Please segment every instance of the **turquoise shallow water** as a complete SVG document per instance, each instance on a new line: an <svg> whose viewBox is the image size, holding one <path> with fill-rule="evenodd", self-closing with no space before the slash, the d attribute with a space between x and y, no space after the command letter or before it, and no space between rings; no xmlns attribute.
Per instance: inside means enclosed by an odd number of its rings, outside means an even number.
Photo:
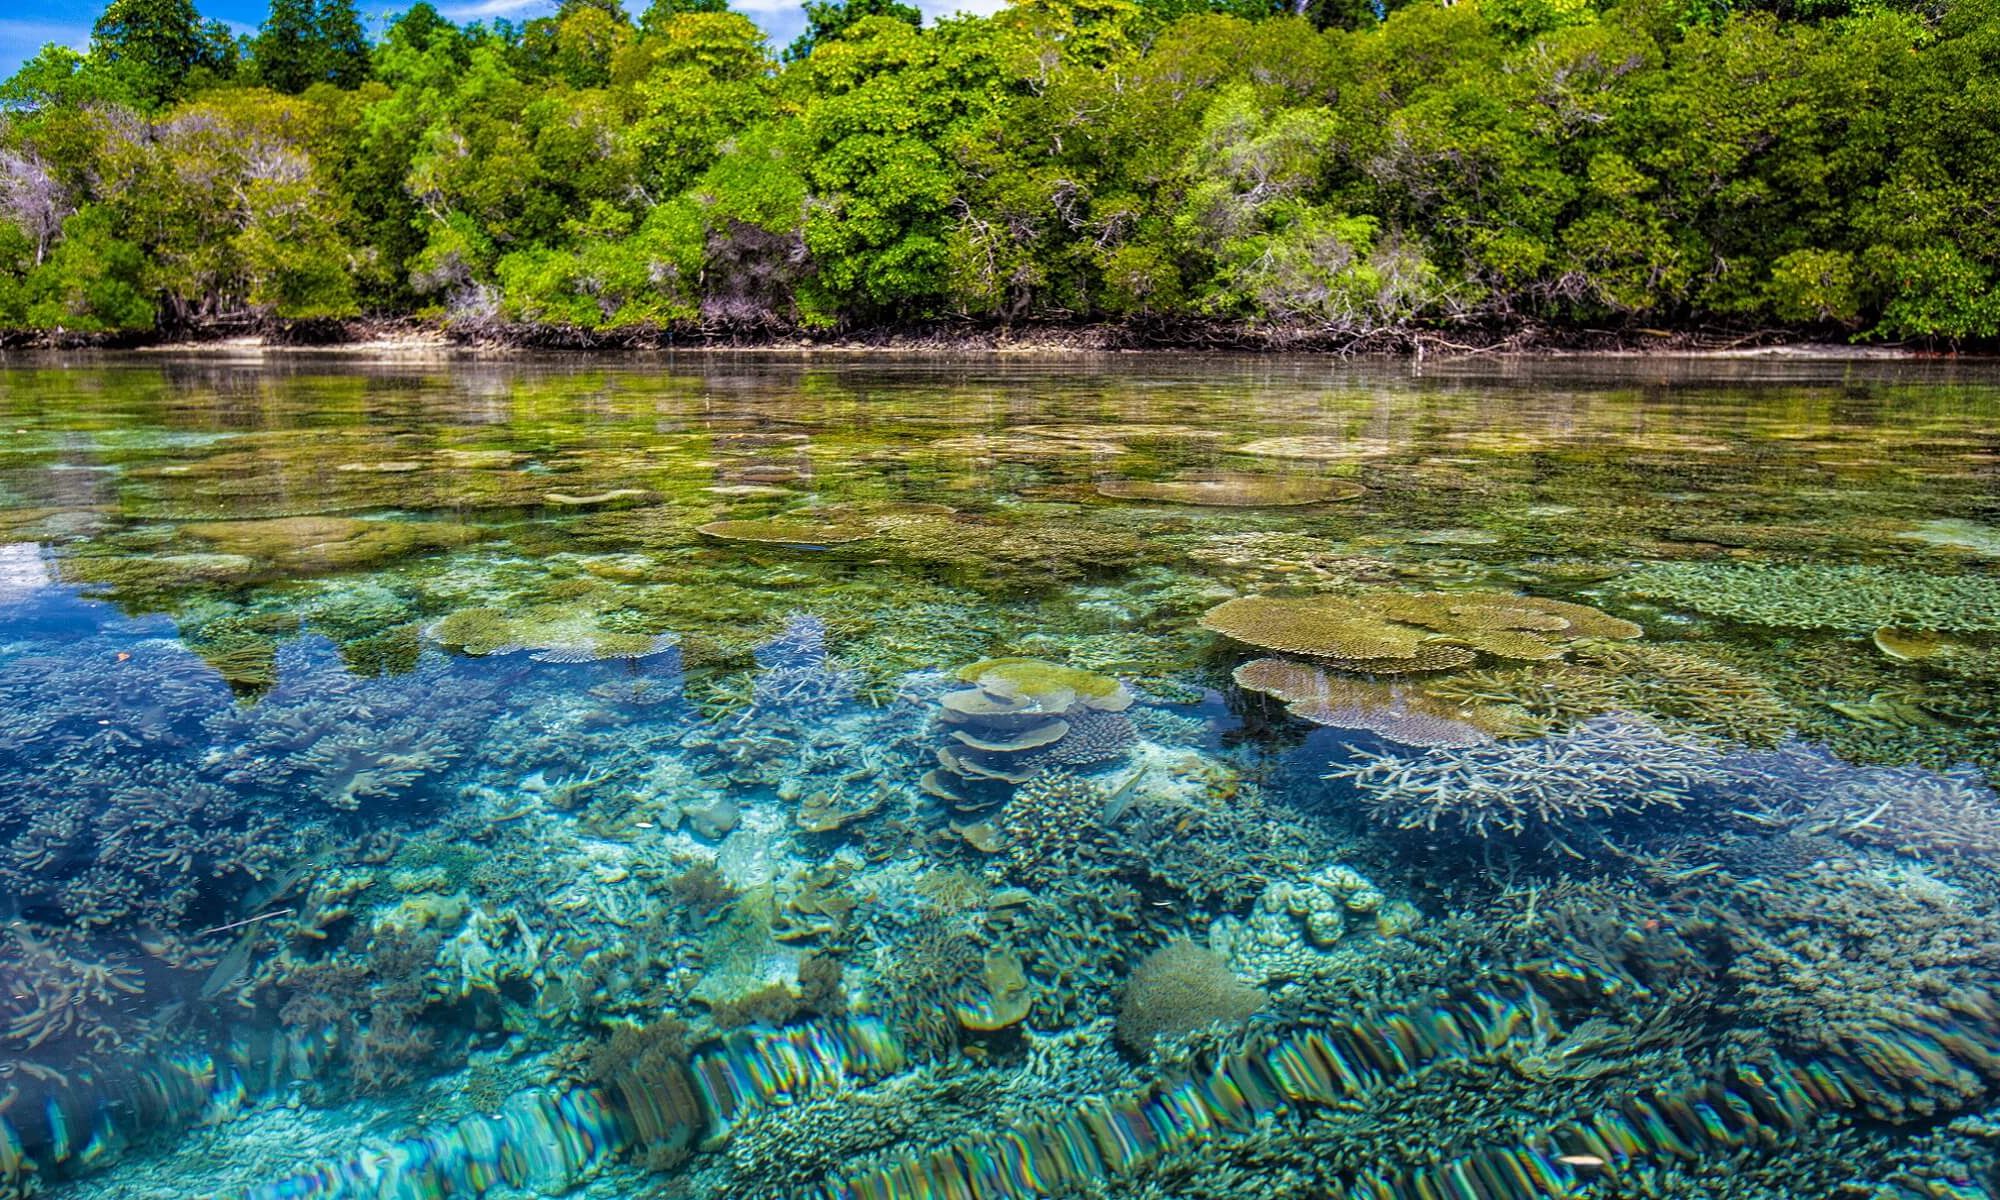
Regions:
<svg viewBox="0 0 2000 1200"><path fill-rule="evenodd" d="M1546 362L1393 366L1186 359L713 359L594 364L90 359L0 367L0 1197L888 1196L2000 1196L1991 1138L2000 1073L2000 375L1945 363Z"/></svg>

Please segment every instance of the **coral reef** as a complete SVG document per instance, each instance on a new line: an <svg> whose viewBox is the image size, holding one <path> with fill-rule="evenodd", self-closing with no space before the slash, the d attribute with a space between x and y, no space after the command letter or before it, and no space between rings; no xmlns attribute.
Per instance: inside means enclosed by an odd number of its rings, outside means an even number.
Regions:
<svg viewBox="0 0 2000 1200"><path fill-rule="evenodd" d="M1993 971L2000 962L2000 925L1979 897L1908 862L1889 862L1858 854L1821 856L1808 846L1795 867L1761 873L1758 882L1718 905L1714 918L1734 951L1727 971L1737 990L1742 1013L1797 1051L1851 1064L1878 1080L1861 1098L1863 1106L1884 1116L1925 1114L1979 1100L2000 1077L1994 1037L2000 1034L2000 1000L1992 991Z"/></svg>
<svg viewBox="0 0 2000 1200"><path fill-rule="evenodd" d="M1493 1197L1995 1194L1988 1116L2000 1091L2000 933L1991 918L2000 841L2000 643L1985 545L1992 441L1976 389L1882 415L1814 374L1757 383L1782 403L1672 406L1558 380L1517 404L1447 368L1424 385L1271 392L1258 372L1210 388L1045 381L1032 362L991 370L714 364L695 374L577 367L288 379L188 366L157 429L99 421L87 396L16 389L0 525L38 542L0 550L0 1183L0 1194L337 1196L549 1192L743 1196Z"/></svg>
<svg viewBox="0 0 2000 1200"><path fill-rule="evenodd" d="M1211 925L1208 944L1236 976L1259 985L1292 980L1306 980L1330 970L1339 959L1329 952L1349 933L1349 919L1368 921L1375 928L1402 932L1415 923L1414 912L1404 903L1385 912L1386 897L1352 868L1332 866L1303 879L1273 881L1258 898L1247 918L1224 916Z"/></svg>

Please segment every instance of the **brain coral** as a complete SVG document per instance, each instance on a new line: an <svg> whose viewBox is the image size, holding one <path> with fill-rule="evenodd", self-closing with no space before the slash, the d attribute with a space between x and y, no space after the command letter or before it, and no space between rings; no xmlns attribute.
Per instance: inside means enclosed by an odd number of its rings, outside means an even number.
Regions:
<svg viewBox="0 0 2000 1200"><path fill-rule="evenodd" d="M1836 630L1865 636L1880 627L1939 632L2000 632L2000 578L1968 572L1952 575L1937 575L1877 566L1780 565L1702 562L1653 564L1621 577L1612 584L1627 593L1713 616L1747 623L1779 627Z"/></svg>
<svg viewBox="0 0 2000 1200"><path fill-rule="evenodd" d="M1151 953L1135 968L1126 985L1117 1018L1117 1039L1134 1053L1147 1054L1160 1034L1181 1034L1213 1024L1240 1024L1261 1008L1265 998L1260 990L1239 981L1215 953L1188 940L1173 942Z"/></svg>

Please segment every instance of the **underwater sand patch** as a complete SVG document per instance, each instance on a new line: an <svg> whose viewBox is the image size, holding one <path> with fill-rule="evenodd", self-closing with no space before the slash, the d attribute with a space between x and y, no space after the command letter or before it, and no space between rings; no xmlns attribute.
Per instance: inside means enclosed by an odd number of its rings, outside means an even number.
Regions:
<svg viewBox="0 0 2000 1200"><path fill-rule="evenodd" d="M543 498L546 503L557 507L576 508L631 507L655 500L655 494L645 489L633 488L617 488L598 493L581 495L556 492L545 493Z"/></svg>
<svg viewBox="0 0 2000 1200"><path fill-rule="evenodd" d="M1109 443L1186 440L1215 441L1230 436L1224 431L1183 424L1165 423L1042 423L1012 426L1008 432L1015 435L1028 435L1076 441L1092 441Z"/></svg>
<svg viewBox="0 0 2000 1200"><path fill-rule="evenodd" d="M1232 453L1269 457L1321 461L1342 461L1365 457L1377 457L1391 452L1393 448L1386 440L1369 438L1349 438L1330 435L1297 435L1261 439L1230 449Z"/></svg>
<svg viewBox="0 0 2000 1200"><path fill-rule="evenodd" d="M1105 440L1075 439L1006 434L982 434L939 439L928 444L931 448L952 453L964 453L991 457L1048 458L1123 454L1127 448L1121 444Z"/></svg>
<svg viewBox="0 0 2000 1200"><path fill-rule="evenodd" d="M1963 552L1977 557L2000 558L2000 528L1965 519L1948 518L1928 521L1895 535L1901 539L1922 542L1945 549Z"/></svg>

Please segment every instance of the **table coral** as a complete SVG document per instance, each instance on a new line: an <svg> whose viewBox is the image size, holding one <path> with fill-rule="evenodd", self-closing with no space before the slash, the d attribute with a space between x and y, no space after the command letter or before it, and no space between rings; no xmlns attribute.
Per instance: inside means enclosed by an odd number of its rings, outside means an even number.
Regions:
<svg viewBox="0 0 2000 1200"><path fill-rule="evenodd" d="M1583 605L1511 593L1483 592L1403 592L1379 589L1346 594L1289 598L1250 596L1224 602L1201 617L1202 626L1254 647L1320 660L1339 669L1363 673L1399 673L1444 670L1471 664L1479 652L1503 659L1542 661L1562 658L1573 641L1586 638L1630 639L1642 635L1639 626Z"/></svg>
<svg viewBox="0 0 2000 1200"><path fill-rule="evenodd" d="M1193 478L1158 481L1121 479L1101 481L1095 486L1096 493L1107 498L1235 508L1302 506L1352 500L1368 492L1364 485L1341 479L1312 476L1265 475L1229 472Z"/></svg>
<svg viewBox="0 0 2000 1200"><path fill-rule="evenodd" d="M1664 563L1645 566L1606 585L1623 593L1747 624L1800 629L1825 629L1865 636L1882 627L1949 633L2000 632L2000 578L1970 571L1948 575L1869 565L1778 565L1735 563Z"/></svg>
<svg viewBox="0 0 2000 1200"><path fill-rule="evenodd" d="M1413 685L1338 677L1310 664L1266 657L1243 664L1232 675L1240 687L1279 699L1292 715L1321 726L1371 732L1399 744L1423 747L1469 747L1493 742L1495 734L1532 732L1522 716L1494 704L1453 702L1433 695Z"/></svg>
<svg viewBox="0 0 2000 1200"><path fill-rule="evenodd" d="M948 739L935 753L942 775L929 775L928 789L963 811L989 806L1005 796L993 786L1023 784L1047 770L1096 764L1121 758L1137 741L1137 733L1125 713L1135 698L1115 677L1038 660L1017 657L981 660L958 670L956 677L975 686L943 694L939 701L941 725Z"/></svg>

